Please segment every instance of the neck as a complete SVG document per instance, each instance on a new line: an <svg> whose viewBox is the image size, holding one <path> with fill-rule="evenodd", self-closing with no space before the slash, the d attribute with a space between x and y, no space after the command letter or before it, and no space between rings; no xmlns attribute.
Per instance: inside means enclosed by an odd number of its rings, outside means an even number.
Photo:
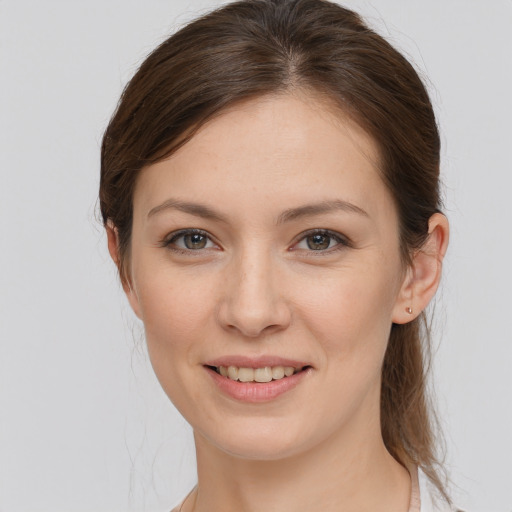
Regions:
<svg viewBox="0 0 512 512"><path fill-rule="evenodd" d="M378 510L382 512L408 512L410 496L410 478L408 473L387 451L382 440L379 428L373 428L374 432L362 437L360 431L351 436L345 432L338 433L317 446L301 453L277 460L254 460L237 457L220 450L199 433L195 432L198 473L198 488L182 512L204 512L231 511L258 512L264 511L281 512L310 512L311 510L357 512Z"/></svg>

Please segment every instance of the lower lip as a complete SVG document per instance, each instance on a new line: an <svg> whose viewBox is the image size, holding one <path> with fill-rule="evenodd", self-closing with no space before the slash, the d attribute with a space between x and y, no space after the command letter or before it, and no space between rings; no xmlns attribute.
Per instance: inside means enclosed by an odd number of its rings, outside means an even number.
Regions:
<svg viewBox="0 0 512 512"><path fill-rule="evenodd" d="M264 383L234 381L217 373L216 371L208 367L204 367L215 383L219 387L222 392L237 400L249 403L257 403L268 402L293 389L310 373L312 369L308 368L288 377Z"/></svg>

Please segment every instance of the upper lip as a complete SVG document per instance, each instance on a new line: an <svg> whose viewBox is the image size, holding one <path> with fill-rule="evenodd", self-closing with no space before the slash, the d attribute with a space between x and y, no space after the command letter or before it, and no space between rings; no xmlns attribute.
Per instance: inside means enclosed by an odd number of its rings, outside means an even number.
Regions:
<svg viewBox="0 0 512 512"><path fill-rule="evenodd" d="M286 367L302 368L306 366L310 366L309 363L302 361L270 355L265 355L254 357L239 355L229 355L210 360L204 363L205 366L213 366L218 367L222 366L227 367L232 366L250 368L257 368L281 366Z"/></svg>

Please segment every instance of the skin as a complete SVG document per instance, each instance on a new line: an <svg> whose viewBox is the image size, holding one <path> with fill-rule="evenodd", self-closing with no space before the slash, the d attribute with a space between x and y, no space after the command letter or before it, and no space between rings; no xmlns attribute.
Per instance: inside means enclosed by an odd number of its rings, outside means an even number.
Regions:
<svg viewBox="0 0 512 512"><path fill-rule="evenodd" d="M199 512L234 511L407 511L410 497L410 474L388 454L382 440L379 415L380 373L391 324L411 321L428 303L438 286L441 264L449 237L446 217L437 214L431 218L427 245L413 257L413 266L404 268L400 258L397 214L392 197L377 172L378 151L374 142L360 127L314 97L296 93L250 100L227 111L201 128L191 141L168 159L142 170L134 193L134 220L126 291L133 310L144 323L151 362L164 391L195 430L199 485L182 510ZM219 392L203 366L207 360L232 354L252 356L275 355L308 362L313 369L297 387L270 402L255 404L239 402ZM278 224L276 220L286 210L336 199L348 202L365 213L343 209L302 216ZM163 206L169 199L202 204L218 213L222 221ZM187 249L183 236L166 245L178 230L199 228L208 234L203 248ZM308 230L328 230L336 236L320 238L329 246L308 245ZM118 262L116 230L108 228L111 256Z"/></svg>

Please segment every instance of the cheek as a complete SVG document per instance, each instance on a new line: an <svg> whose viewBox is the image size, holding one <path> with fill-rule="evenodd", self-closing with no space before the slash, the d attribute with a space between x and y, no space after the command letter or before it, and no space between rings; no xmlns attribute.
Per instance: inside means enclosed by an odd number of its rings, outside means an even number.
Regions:
<svg viewBox="0 0 512 512"><path fill-rule="evenodd" d="M191 403L199 403L201 399L200 391L191 380L191 371L200 359L204 345L214 314L214 299L211 294L213 284L202 279L197 279L175 272L163 267L159 271L155 266L151 266L152 274L140 274L137 292L139 299L150 361L161 386L177 409L187 418L191 418L195 411L189 407Z"/></svg>
<svg viewBox="0 0 512 512"><path fill-rule="evenodd" d="M336 332L340 334L347 333L361 334L375 330L390 329L392 312L396 296L396 280L392 274L383 272L377 265L368 264L356 269L351 267L344 268L333 274L327 274L323 280L308 280L306 276L301 281L296 293L297 301L296 305L301 311L301 316L307 317L312 324L316 326L319 331L325 331L331 334L330 339L337 339Z"/></svg>
<svg viewBox="0 0 512 512"><path fill-rule="evenodd" d="M315 340L321 344L323 364L328 369L326 376L332 384L331 390L337 397L337 402L347 404L347 410L351 410L347 402L353 402L354 408L369 389L377 386L380 381L381 368L389 337L392 321L392 314L396 293L397 280L394 272L384 273L385 263L381 260L382 264L370 262L357 268L347 267L328 279L313 286L303 281L302 292L304 299L297 306L300 315L307 323L307 329ZM387 268L394 268L390 263Z"/></svg>
<svg viewBox="0 0 512 512"><path fill-rule="evenodd" d="M335 424L343 424L364 404L374 408L380 388L381 370L392 323L392 308L394 301L395 280L393 276L384 274L375 266L361 266L365 271L357 271L353 268L338 273L335 279L331 278L314 287L303 282L302 291L308 290L307 299L296 305L299 317L303 319L311 336L321 349L320 369L324 388L331 390L325 396L326 402L318 405L325 408L334 403L338 404L331 418Z"/></svg>
<svg viewBox="0 0 512 512"><path fill-rule="evenodd" d="M173 272L167 264L160 267L151 264L151 272L141 272L138 277L137 293L141 310L141 315L145 328L148 347L150 354L157 352L158 358L173 359L173 354L194 348L192 342L200 338L200 333L213 318L214 308L213 292L216 284L211 280L200 279L192 272Z"/></svg>

